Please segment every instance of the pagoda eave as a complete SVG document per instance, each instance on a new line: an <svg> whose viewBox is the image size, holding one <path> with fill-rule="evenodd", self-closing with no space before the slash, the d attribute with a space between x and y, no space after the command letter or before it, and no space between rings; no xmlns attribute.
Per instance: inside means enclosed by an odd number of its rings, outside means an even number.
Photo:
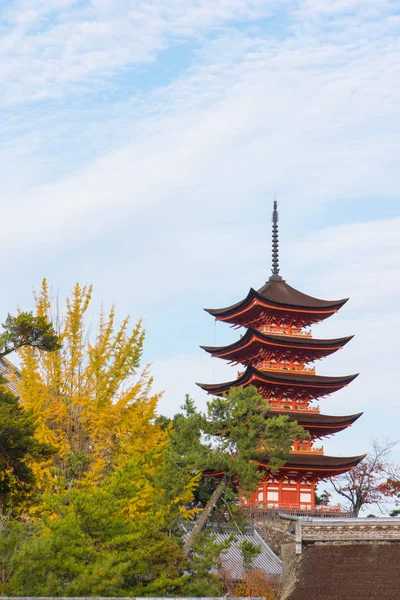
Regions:
<svg viewBox="0 0 400 600"><path fill-rule="evenodd" d="M289 477L292 475L301 475L311 479L316 476L320 479L324 479L330 477L347 472L355 467L364 459L366 455L355 456L351 457L337 457L314 453L298 453L292 452L289 456L288 460L285 465L279 469L280 472L287 473ZM257 461L260 466L268 471L268 459Z"/></svg>
<svg viewBox="0 0 400 600"><path fill-rule="evenodd" d="M306 396L315 398L332 393L342 388L347 385L357 377L357 374L341 377L327 377L310 374L289 372L267 371L261 371L249 366L236 380L228 382L213 384L207 384L197 383L197 385L210 394L218 396L228 392L230 388L252 385L256 386L259 390L261 394L266 393L278 394L283 393L290 393L297 397L302 397Z"/></svg>
<svg viewBox="0 0 400 600"><path fill-rule="evenodd" d="M272 418L278 416L287 416L291 421L295 421L310 433L312 439L322 438L326 436L332 435L349 427L362 416L362 412L353 415L341 416L325 415L318 413L313 413L310 411L281 411L271 410L266 416L266 418Z"/></svg>
<svg viewBox="0 0 400 600"><path fill-rule="evenodd" d="M313 453L293 453L289 455L288 460L278 471L271 473L268 459L256 461L260 468L272 474L272 478L281 479L284 477L300 477L304 479L314 480L316 479L320 480L342 474L356 467L366 456L366 454L358 456L348 457L336 457ZM224 471L209 470L202 472L204 476L221 478L224 474Z"/></svg>
<svg viewBox="0 0 400 600"><path fill-rule="evenodd" d="M220 347L208 346L202 346L200 347L213 356L234 362L244 364L251 364L255 357L263 356L288 357L297 358L304 362L310 362L331 354L342 348L351 340L353 336L349 336L335 339L316 339L305 336L291 336L268 334L263 333L255 329L250 327L240 339L229 345Z"/></svg>

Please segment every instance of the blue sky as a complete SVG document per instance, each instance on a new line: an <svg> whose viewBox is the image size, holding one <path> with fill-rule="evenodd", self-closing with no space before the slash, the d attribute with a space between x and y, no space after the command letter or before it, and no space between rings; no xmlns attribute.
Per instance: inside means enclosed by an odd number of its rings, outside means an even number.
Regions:
<svg viewBox="0 0 400 600"><path fill-rule="evenodd" d="M319 374L362 373L350 387L322 402L323 411L339 414L366 411L362 419L348 431L325 443L326 452L359 454L367 449L369 440L378 435L398 439L400 406L397 378L399 349L400 169L400 97L399 3L391 0L153 0L92 0L18 0L0 3L0 135L2 239L2 313L32 306L32 291L46 275L54 290L64 297L76 281L95 284L94 310L116 303L119 316L143 317L147 331L145 359L152 363L156 390L166 390L159 408L172 415L188 391L202 407L207 399L193 382L232 378L232 370L201 352L199 344L228 343L238 334L211 319L201 308L224 306L245 296L250 286L260 287L270 273L270 212L275 194L280 204L282 276L302 291L328 299L350 296L352 300L334 317L318 328L314 335L336 336L357 334L345 350L318 365Z"/></svg>

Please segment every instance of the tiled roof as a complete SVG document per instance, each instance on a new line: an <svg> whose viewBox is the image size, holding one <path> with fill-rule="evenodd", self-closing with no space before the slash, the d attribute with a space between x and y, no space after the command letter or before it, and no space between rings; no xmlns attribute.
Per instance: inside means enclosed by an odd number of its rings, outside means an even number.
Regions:
<svg viewBox="0 0 400 600"><path fill-rule="evenodd" d="M232 578L238 580L242 579L244 572L243 555L240 547L244 540L262 548L260 554L253 559L252 565L254 569L258 569L266 573L271 576L282 576L282 562L271 549L254 527L246 527L243 533L240 534L233 530L229 529L212 528L216 536L216 541L220 543L228 540L229 536L234 535L234 539L229 549L221 555L222 568L230 572Z"/></svg>
<svg viewBox="0 0 400 600"><path fill-rule="evenodd" d="M6 383L12 392L18 395L18 384L21 378L21 374L17 367L14 366L10 361L5 358L0 358L0 374L7 378L8 382Z"/></svg>

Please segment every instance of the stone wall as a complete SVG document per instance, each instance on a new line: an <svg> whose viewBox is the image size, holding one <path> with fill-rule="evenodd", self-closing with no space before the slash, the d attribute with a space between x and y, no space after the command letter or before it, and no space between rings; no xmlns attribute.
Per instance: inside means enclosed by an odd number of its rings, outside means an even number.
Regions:
<svg viewBox="0 0 400 600"><path fill-rule="evenodd" d="M296 534L294 542L282 545L283 575L283 585L282 600L400 600L400 519L395 519L308 519L296 522Z"/></svg>
<svg viewBox="0 0 400 600"><path fill-rule="evenodd" d="M379 543L347 544L316 544L305 547L301 555L295 555L295 544L285 544L282 552L284 568L282 600L400 600L400 544L377 542Z"/></svg>
<svg viewBox="0 0 400 600"><path fill-rule="evenodd" d="M282 545L291 542L293 539L293 535L288 532L294 528L290 521L280 519L278 515L270 514L270 515L257 524L262 536L270 548L281 558L281 551Z"/></svg>

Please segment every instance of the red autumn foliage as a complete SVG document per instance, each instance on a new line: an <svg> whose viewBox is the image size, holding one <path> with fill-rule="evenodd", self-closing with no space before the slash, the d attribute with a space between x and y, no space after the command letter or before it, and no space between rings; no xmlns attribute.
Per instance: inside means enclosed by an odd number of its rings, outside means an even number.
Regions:
<svg viewBox="0 0 400 600"><path fill-rule="evenodd" d="M280 594L281 584L280 578L276 577L272 577L260 570L256 569L248 569L244 575L241 581L235 584L230 594L235 597L263 597L267 600L278 600Z"/></svg>

